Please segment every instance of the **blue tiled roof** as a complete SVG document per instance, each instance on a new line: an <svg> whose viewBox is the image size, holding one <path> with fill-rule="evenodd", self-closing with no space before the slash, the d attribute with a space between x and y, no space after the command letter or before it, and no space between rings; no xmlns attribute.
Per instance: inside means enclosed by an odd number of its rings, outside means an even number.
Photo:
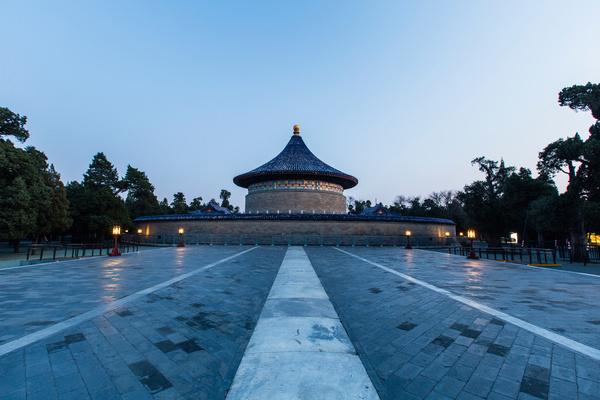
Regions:
<svg viewBox="0 0 600 400"><path fill-rule="evenodd" d="M198 210L190 212L196 214L209 214L213 213L226 214L231 214L230 210L224 207L222 207L213 199L205 206Z"/></svg>
<svg viewBox="0 0 600 400"><path fill-rule="evenodd" d="M435 223L449 225L455 225L454 221L448 219L410 216L388 215L377 216L369 215L337 214L206 214L175 214L165 215L143 216L136 218L133 222L167 221L206 220L280 220L284 221L288 220L311 221L361 221L384 222L404 222L427 223Z"/></svg>
<svg viewBox="0 0 600 400"><path fill-rule="evenodd" d="M319 159L308 149L303 140L299 135L293 135L286 146L275 158L261 166L253 170L235 177L233 181L236 185L247 188L250 184L273 179L318 179L339 184L346 189L356 186L359 181L355 177L344 173L330 166Z"/></svg>
<svg viewBox="0 0 600 400"><path fill-rule="evenodd" d="M362 211L361 215L388 215L392 216L396 215L398 216L401 214L394 213L385 208L385 207L381 202L374 205L376 206L366 208Z"/></svg>

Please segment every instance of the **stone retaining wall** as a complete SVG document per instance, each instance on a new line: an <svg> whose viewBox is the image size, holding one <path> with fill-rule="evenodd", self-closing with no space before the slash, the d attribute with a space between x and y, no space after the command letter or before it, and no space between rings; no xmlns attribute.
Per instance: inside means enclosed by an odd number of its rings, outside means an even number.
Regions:
<svg viewBox="0 0 600 400"><path fill-rule="evenodd" d="M406 230L410 230L414 241L423 244L436 244L456 239L455 225L429 222L363 221L306 221L290 220L286 221L270 220L190 220L186 221L159 221L139 222L136 227L142 230L141 239L148 238L160 241L167 237L176 237L179 228L184 228L185 237L198 237L202 235L226 235L230 236L241 235L247 236L306 235L353 237L367 236L372 237L405 237ZM447 231L450 236L445 236Z"/></svg>

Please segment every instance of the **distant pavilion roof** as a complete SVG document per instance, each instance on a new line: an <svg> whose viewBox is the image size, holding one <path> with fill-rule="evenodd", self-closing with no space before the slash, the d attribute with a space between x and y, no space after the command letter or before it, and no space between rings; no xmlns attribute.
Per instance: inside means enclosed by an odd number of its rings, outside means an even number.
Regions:
<svg viewBox="0 0 600 400"><path fill-rule="evenodd" d="M339 184L345 189L352 188L358 184L358 178L344 173L330 166L319 159L309 150L300 135L299 126L294 127L294 133L287 145L277 156L270 161L249 172L236 176L233 180L236 185L246 188L250 185L255 183L278 179L306 179L321 180Z"/></svg>
<svg viewBox="0 0 600 400"><path fill-rule="evenodd" d="M399 214L395 213L394 213L389 210L380 202L375 205L376 206L366 208L362 211L361 215L366 216L399 216Z"/></svg>
<svg viewBox="0 0 600 400"><path fill-rule="evenodd" d="M228 209L219 205L213 198L208 204L202 207L198 210L193 211L190 213L195 214L212 214L214 213L223 215L226 214L231 214L231 211Z"/></svg>

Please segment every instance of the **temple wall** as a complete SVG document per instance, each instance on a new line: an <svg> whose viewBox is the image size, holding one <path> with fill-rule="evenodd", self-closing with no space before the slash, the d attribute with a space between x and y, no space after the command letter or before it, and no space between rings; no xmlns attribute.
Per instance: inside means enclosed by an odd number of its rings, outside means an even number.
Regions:
<svg viewBox="0 0 600 400"><path fill-rule="evenodd" d="M304 213L309 214L313 213L324 214L345 214L347 206L344 194L334 192L313 190L273 190L269 191L250 192L246 195L245 210L246 213L267 213L277 214L278 212L283 214L292 213Z"/></svg>
<svg viewBox="0 0 600 400"><path fill-rule="evenodd" d="M363 236L399 237L404 238L406 230L411 230L414 243L427 244L437 244L456 239L455 225L436 223L377 221L306 221L290 220L286 221L268 220L192 220L190 221L163 221L143 222L137 223L137 228L142 229L143 234L138 236L161 240L167 237L175 237L179 228L184 228L186 237L192 242L201 235L244 235L253 236L270 235L274 236L281 235ZM447 231L450 236L445 236Z"/></svg>

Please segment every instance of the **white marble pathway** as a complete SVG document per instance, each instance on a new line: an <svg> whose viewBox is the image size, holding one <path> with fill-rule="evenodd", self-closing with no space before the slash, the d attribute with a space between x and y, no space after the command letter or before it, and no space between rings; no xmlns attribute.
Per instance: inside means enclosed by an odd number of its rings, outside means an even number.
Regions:
<svg viewBox="0 0 600 400"><path fill-rule="evenodd" d="M299 247L289 247L236 374L233 384L227 396L227 400L250 399L262 400L325 399L380 399L367 374L303 248Z"/></svg>

